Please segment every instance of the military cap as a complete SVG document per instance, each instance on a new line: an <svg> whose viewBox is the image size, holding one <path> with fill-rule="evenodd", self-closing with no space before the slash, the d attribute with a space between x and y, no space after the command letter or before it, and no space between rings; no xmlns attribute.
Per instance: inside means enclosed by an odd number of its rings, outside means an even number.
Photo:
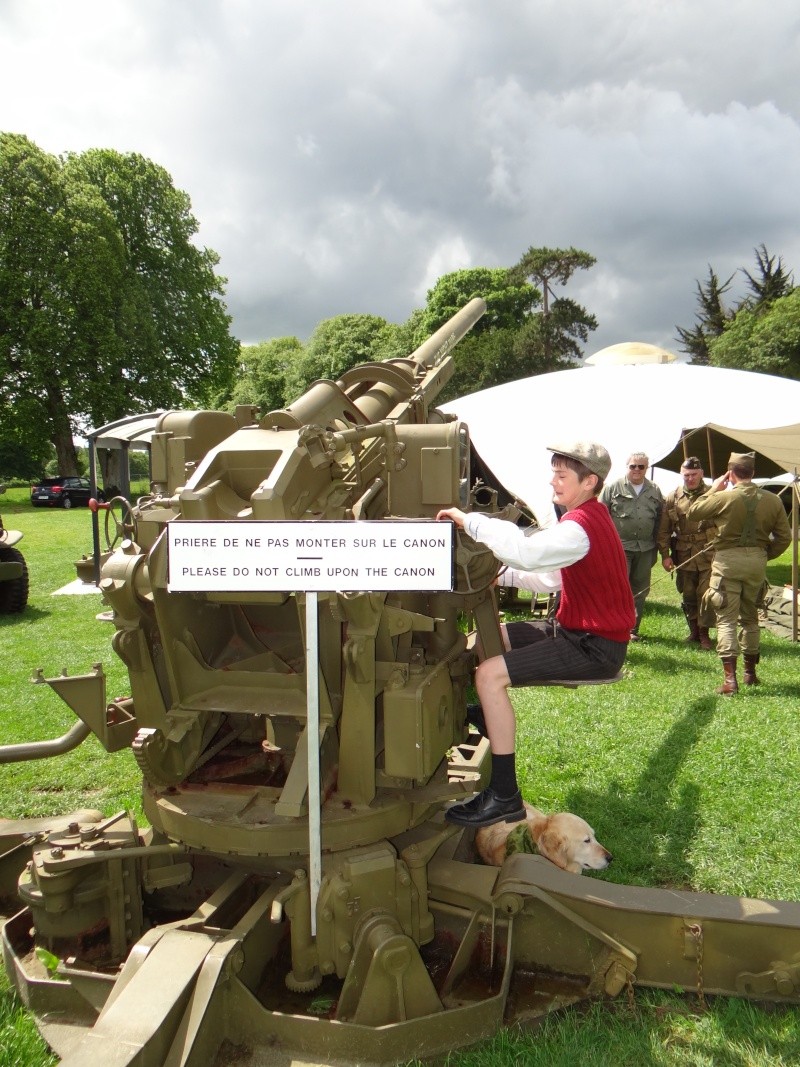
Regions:
<svg viewBox="0 0 800 1067"><path fill-rule="evenodd" d="M601 445L595 442L578 441L569 443L545 447L551 452L569 457L581 463L590 471L602 479L606 478L611 468L611 459L607 450Z"/></svg>
<svg viewBox="0 0 800 1067"><path fill-rule="evenodd" d="M681 468L687 470L692 470L703 469L703 466L699 458L691 456L684 459L681 465Z"/></svg>
<svg viewBox="0 0 800 1067"><path fill-rule="evenodd" d="M738 466L754 470L755 464L755 452L748 452L746 453L731 453L728 462L728 469Z"/></svg>

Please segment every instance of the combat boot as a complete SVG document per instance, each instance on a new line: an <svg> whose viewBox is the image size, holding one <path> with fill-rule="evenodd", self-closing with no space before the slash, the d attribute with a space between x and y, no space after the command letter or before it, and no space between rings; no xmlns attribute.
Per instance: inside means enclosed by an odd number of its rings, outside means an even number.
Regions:
<svg viewBox="0 0 800 1067"><path fill-rule="evenodd" d="M747 686L751 686L760 684L760 680L756 674L756 666L760 659L760 654L750 655L745 653L744 658L744 665L743 684Z"/></svg>
<svg viewBox="0 0 800 1067"><path fill-rule="evenodd" d="M738 693L738 684L736 676L737 661L737 657L726 657L721 660L724 672L724 679L723 684L716 689L716 693L722 695L733 695Z"/></svg>
<svg viewBox="0 0 800 1067"><path fill-rule="evenodd" d="M700 642L700 634L697 619L690 619L686 618L689 626L689 636L684 639L686 643L696 643Z"/></svg>
<svg viewBox="0 0 800 1067"><path fill-rule="evenodd" d="M708 627L699 627L698 629L700 648L703 650L714 650L714 644L711 639Z"/></svg>

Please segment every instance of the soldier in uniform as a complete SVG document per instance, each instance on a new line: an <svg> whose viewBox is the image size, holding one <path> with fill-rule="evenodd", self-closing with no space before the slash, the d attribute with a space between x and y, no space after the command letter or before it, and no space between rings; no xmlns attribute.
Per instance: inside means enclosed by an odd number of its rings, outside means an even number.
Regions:
<svg viewBox="0 0 800 1067"><path fill-rule="evenodd" d="M755 460L754 453L732 453L728 463L728 472L713 483L711 490L691 505L687 514L690 521L714 520L718 530L714 544L715 552L707 597L715 610L717 622L717 652L723 662L724 682L716 691L726 696L739 692L736 671L739 652L744 654L743 685L756 685L760 682L755 670L760 658L760 636L758 608L766 583L766 563L784 552L791 542L791 531L782 503L776 495L752 485ZM737 632L737 623L741 628L741 645Z"/></svg>
<svg viewBox="0 0 800 1067"><path fill-rule="evenodd" d="M710 546L716 532L713 522L691 521L686 517L690 506L709 490L703 480L703 467L698 457L687 457L680 466L683 484L667 495L659 524L657 544L665 571L675 573L678 592L682 594L682 608L689 627L687 642L699 643L702 649L711 650L713 646L708 629L715 624L713 611L703 598L709 585L713 555L713 550Z"/></svg>
<svg viewBox="0 0 800 1067"><path fill-rule="evenodd" d="M633 452L628 459L626 476L605 486L600 499L608 508L623 545L627 562L628 576L635 605L635 624L630 636L633 641L639 640L639 629L645 601L650 590L652 569L657 557L656 534L664 501L661 489L645 476L650 460L644 452Z"/></svg>

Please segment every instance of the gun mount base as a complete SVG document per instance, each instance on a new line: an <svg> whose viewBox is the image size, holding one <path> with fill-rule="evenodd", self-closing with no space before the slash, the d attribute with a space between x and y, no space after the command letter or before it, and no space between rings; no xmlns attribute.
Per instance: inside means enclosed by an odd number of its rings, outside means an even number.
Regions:
<svg viewBox="0 0 800 1067"><path fill-rule="evenodd" d="M446 831L435 821L381 850L368 849L327 872L328 888L319 902L320 930L311 939L303 913L308 898L305 871L269 876L182 851L179 863L165 863L165 845L147 868L144 930L120 967L62 954L57 981L37 956L31 909L20 910L3 928L3 950L9 974L65 1066L212 1067L233 1048L242 1064L283 1062L284 1053L325 1062L397 1063L420 1054L433 1055L492 1036L503 1025L526 1021L590 997L615 996L633 984L800 1003L800 904L626 887L565 873L540 857L514 854L498 869L473 863L470 834ZM123 857L111 865L130 869L148 849L129 841L114 822ZM427 907L415 926L393 899L411 906L417 885L426 885ZM173 899L185 908L187 879L196 906L189 914L170 913L170 886L183 886ZM338 908L338 926L352 918L349 944L328 936L331 917ZM54 875L60 858L51 840L41 861ZM396 894L394 877L407 870L409 894Z"/></svg>

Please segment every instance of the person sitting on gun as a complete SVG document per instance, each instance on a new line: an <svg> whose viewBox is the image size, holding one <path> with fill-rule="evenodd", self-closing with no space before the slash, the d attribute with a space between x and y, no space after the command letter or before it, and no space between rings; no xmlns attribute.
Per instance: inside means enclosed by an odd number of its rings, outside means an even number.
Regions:
<svg viewBox="0 0 800 1067"><path fill-rule="evenodd" d="M475 681L492 755L490 786L469 801L452 805L445 814L447 821L472 827L524 819L525 812L516 777L515 758L516 720L507 689L549 680L593 680L614 677L624 662L635 615L624 550L609 512L597 499L612 463L605 447L589 441L547 447L552 453L552 481L554 503L567 509L557 525L528 535L514 523L454 508L441 509L436 519L452 521L475 540L485 544L509 569L499 575L498 583L543 592L562 591L556 619L506 623L500 628L506 653L485 659L477 667Z"/></svg>

